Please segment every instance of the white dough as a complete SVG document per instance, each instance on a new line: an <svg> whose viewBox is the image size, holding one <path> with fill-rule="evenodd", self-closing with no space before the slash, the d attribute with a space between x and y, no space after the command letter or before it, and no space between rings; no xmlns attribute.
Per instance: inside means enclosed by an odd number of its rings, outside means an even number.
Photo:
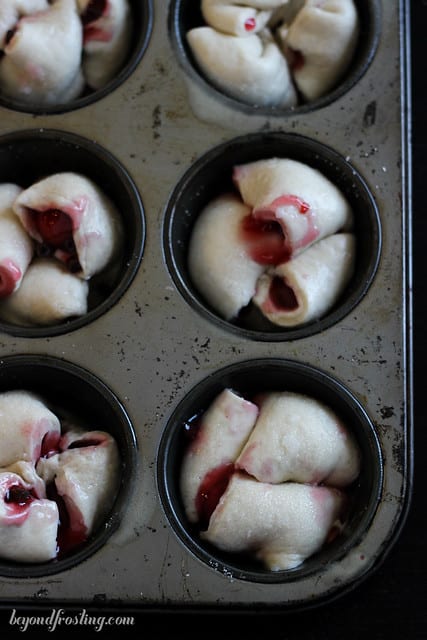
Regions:
<svg viewBox="0 0 427 640"><path fill-rule="evenodd" d="M0 184L0 299L11 294L19 288L23 277L32 259L34 249L33 242L23 227L13 210L14 201L21 191L20 187L11 183Z"/></svg>
<svg viewBox="0 0 427 640"><path fill-rule="evenodd" d="M46 562L56 557L57 533L59 522L59 515L57 505L52 501L44 499L33 499L27 505L18 507L14 504L8 502L8 493L13 487L25 490L31 490L32 486L15 473L8 471L0 471L0 549L1 557L15 561L33 563Z"/></svg>
<svg viewBox="0 0 427 640"><path fill-rule="evenodd" d="M322 239L289 261L269 270L260 277L257 284L257 289L253 301L270 321L277 325L288 327L293 327L319 318L329 311L337 301L354 273L356 248L355 235L348 233L337 233ZM298 304L295 308L283 308L276 300L274 294L274 284L278 278L292 290Z"/></svg>
<svg viewBox="0 0 427 640"><path fill-rule="evenodd" d="M215 399L202 417L195 439L187 450L183 460L180 475L180 485L182 498L187 517L192 522L197 522L198 518L196 499L201 485L208 473L218 469L224 465L233 464L243 447L256 421L258 414L258 407L238 395L230 389L224 389Z"/></svg>
<svg viewBox="0 0 427 640"><path fill-rule="evenodd" d="M130 49L132 30L132 18L128 0L107 0L107 9L104 15L84 27L84 41L83 72L88 85L94 90L101 88L111 80L123 65ZM83 13L90 0L78 0L80 13Z"/></svg>
<svg viewBox="0 0 427 640"><path fill-rule="evenodd" d="M20 19L15 32L3 49L4 55L0 61L0 85L3 93L9 97L29 104L48 105L57 104L66 98L75 97L82 91L84 82L81 72L82 36L82 26L77 10L75 0L56 0L48 9Z"/></svg>
<svg viewBox="0 0 427 640"><path fill-rule="evenodd" d="M75 430L70 434L66 434L65 439L61 440L61 446L64 442L69 446L79 441L81 445L88 441L88 446L80 446L76 448L68 448L55 455L40 459L37 466L37 471L41 478L47 483L54 481L59 495L64 499L71 522L71 528L82 527L85 535L90 535L108 513L116 497L120 479L120 459L116 442L109 434L103 431L87 431Z"/></svg>
<svg viewBox="0 0 427 640"><path fill-rule="evenodd" d="M27 210L43 211L51 209L57 209L69 215L73 226L73 238L81 268L77 275L87 279L99 272L117 257L123 238L123 231L120 216L114 204L92 180L75 172L59 172L39 181L23 191L15 202L14 210L20 218L23 225L31 236L39 242L43 241L34 225L31 213ZM58 249L54 255L60 260L66 260L68 256Z"/></svg>
<svg viewBox="0 0 427 640"><path fill-rule="evenodd" d="M26 273L18 290L0 303L0 318L5 321L24 326L51 325L76 316L81 316L87 313L88 282L69 272L64 265L57 260L50 258L35 258L28 268Z"/></svg>
<svg viewBox="0 0 427 640"><path fill-rule="evenodd" d="M20 461L25 461L35 463L40 455L43 438L49 433L59 438L61 427L57 417L36 394L22 390L8 391L0 393L0 467L6 467Z"/></svg>
<svg viewBox="0 0 427 640"><path fill-rule="evenodd" d="M189 272L195 286L211 306L226 319L233 319L244 306L248 304L255 293L257 280L263 271L263 267L250 258L241 237L241 222L250 212L250 208L245 205L233 194L225 194L216 198L203 209L195 223L189 243L188 262Z"/></svg>
<svg viewBox="0 0 427 640"><path fill-rule="evenodd" d="M211 82L226 93L235 98L251 105L266 106L291 106L296 104L296 94L291 78L287 62L273 38L269 30L265 29L257 34L248 36L244 38L222 33L208 26L194 28L187 32L186 36L194 56L202 71Z"/></svg>
<svg viewBox="0 0 427 640"><path fill-rule="evenodd" d="M6 37L8 32L16 27L17 23L21 17L32 14L36 12L43 11L49 8L48 0L1 0L0 5L0 50L4 47Z"/></svg>
<svg viewBox="0 0 427 640"><path fill-rule="evenodd" d="M324 483L336 487L345 487L355 480L360 470L360 455L355 439L333 410L317 400L298 393L286 392L271 392L263 398L260 409L260 414L255 427L236 463L236 467L244 470L262 482L281 483L289 481L314 484Z"/></svg>
<svg viewBox="0 0 427 640"><path fill-rule="evenodd" d="M237 36L245 36L251 33L256 33L265 27L272 16L274 10L280 7L288 2L288 0L201 0L201 10L204 18L208 25L221 32Z"/></svg>
<svg viewBox="0 0 427 640"><path fill-rule="evenodd" d="M203 539L228 552L252 552L270 571L288 570L299 566L303 561L316 552L323 546L331 529L336 522L343 504L343 495L337 490L294 483L287 483L276 485L259 482L247 476L235 474L229 484L211 518L208 530L200 534Z"/></svg>
<svg viewBox="0 0 427 640"><path fill-rule="evenodd" d="M263 220L275 220L281 225L284 236L284 242L290 256L295 255L318 240L337 231L351 229L353 216L349 203L337 187L319 171L304 163L286 158L269 158L237 166L234 170L233 178L244 202L253 209L253 217Z"/></svg>
<svg viewBox="0 0 427 640"><path fill-rule="evenodd" d="M304 6L299 12L288 28L284 40L284 45L302 54L304 62L293 70L293 77L298 88L306 100L311 101L325 94L337 84L350 63L355 50L359 33L359 24L357 11L353 0L306 0Z"/></svg>

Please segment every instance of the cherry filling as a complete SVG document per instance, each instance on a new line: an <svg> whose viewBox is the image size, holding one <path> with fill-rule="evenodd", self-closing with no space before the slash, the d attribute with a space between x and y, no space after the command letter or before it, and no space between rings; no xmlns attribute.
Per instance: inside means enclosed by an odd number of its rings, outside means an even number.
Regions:
<svg viewBox="0 0 427 640"><path fill-rule="evenodd" d="M199 520L199 524L202 529L208 528L210 518L220 499L227 487L230 479L235 469L234 463L230 462L217 467L206 474L199 488L196 498L196 508Z"/></svg>
<svg viewBox="0 0 427 640"><path fill-rule="evenodd" d="M23 485L17 484L13 485L6 491L4 499L5 503L13 505L17 508L21 507L25 507L34 500L36 496L31 489L26 489Z"/></svg>
<svg viewBox="0 0 427 640"><path fill-rule="evenodd" d="M295 50L291 50L292 54L291 67L292 71L298 71L302 69L305 64L305 60L304 56L301 51Z"/></svg>
<svg viewBox="0 0 427 640"><path fill-rule="evenodd" d="M77 253L73 237L73 222L70 216L66 213L58 209L48 209L44 211L37 211L29 208L33 226L43 240L38 247L37 252L39 256L49 256L57 250L61 250L65 257L64 261L71 272L78 272L81 268L78 259Z"/></svg>
<svg viewBox="0 0 427 640"><path fill-rule="evenodd" d="M41 448L40 457L47 458L51 457L59 452L59 448L60 434L52 431L45 434L42 441Z"/></svg>
<svg viewBox="0 0 427 640"><path fill-rule="evenodd" d="M274 306L277 309L285 311L292 311L298 308L299 305L293 289L286 283L284 279L278 276L274 276L271 282L269 292L270 301Z"/></svg>
<svg viewBox="0 0 427 640"><path fill-rule="evenodd" d="M256 218L250 214L242 220L241 231L243 240L247 247L247 251L253 260L262 265L276 265L286 261L290 258L290 253L288 248L286 247L285 238L281 225L275 220L268 220Z"/></svg>
<svg viewBox="0 0 427 640"><path fill-rule="evenodd" d="M78 520L74 522L67 508L67 506L62 496L58 492L55 482L53 481L46 486L46 494L47 498L53 501L57 504L59 516L59 522L57 538L57 553L59 558L62 557L86 542L86 530Z"/></svg>
<svg viewBox="0 0 427 640"><path fill-rule="evenodd" d="M18 266L10 259L5 259L0 265L0 299L8 296L14 292L16 284L22 276L22 273Z"/></svg>
<svg viewBox="0 0 427 640"><path fill-rule="evenodd" d="M255 18L249 18L245 21L244 26L245 30L249 32L254 30L256 27L256 22Z"/></svg>
<svg viewBox="0 0 427 640"><path fill-rule="evenodd" d="M84 12L82 13L81 18L83 25L86 25L97 20L106 12L108 4L108 0L90 0Z"/></svg>

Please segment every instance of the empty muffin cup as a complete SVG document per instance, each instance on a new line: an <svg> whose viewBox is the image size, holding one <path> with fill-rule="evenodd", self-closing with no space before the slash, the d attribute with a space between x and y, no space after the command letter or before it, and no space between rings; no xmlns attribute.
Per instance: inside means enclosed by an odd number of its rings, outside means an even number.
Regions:
<svg viewBox="0 0 427 640"><path fill-rule="evenodd" d="M17 336L34 337L59 335L79 328L93 321L114 306L132 282L142 258L145 239L145 216L140 194L128 172L112 154L98 144L71 133L41 129L6 134L0 138L0 164L2 175L0 196L3 219L14 219L25 225L24 241L28 237L32 242L25 259L14 258L3 234L2 241L2 294L0 298L0 331Z"/></svg>
<svg viewBox="0 0 427 640"><path fill-rule="evenodd" d="M207 2L187 0L172 0L169 9L169 36L173 51L182 70L194 111L203 119L207 113L206 104L216 104L217 120L223 108L249 115L282 116L293 113L305 113L322 107L338 99L346 93L362 78L375 56L381 27L381 3L375 0L347 0L339 7L326 5L302 7L302 2L282 3L278 1L264 4L261 9L250 2Z"/></svg>
<svg viewBox="0 0 427 640"><path fill-rule="evenodd" d="M2 551L0 555L0 574L7 577L20 578L50 575L72 568L102 548L121 524L133 485L136 466L136 436L130 420L120 400L106 384L89 371L73 363L43 355L14 355L2 358L0 372L0 402L2 406L3 422L0 430L2 439ZM12 439L10 434L13 425L17 430ZM9 415L8 411L14 407L17 411ZM54 557L42 560L47 554ZM113 494L105 494L111 489Z"/></svg>
<svg viewBox="0 0 427 640"><path fill-rule="evenodd" d="M200 382L182 399L168 420L159 445L157 463L158 488L163 509L174 532L190 553L214 570L242 580L269 584L298 580L321 571L325 567L344 558L365 536L378 506L382 490L382 457L380 445L372 421L350 389L327 373L312 366L291 360L270 358L249 360L234 364L217 371ZM343 490L346 494L346 518L344 526L301 562L295 563L292 555L293 567L285 570L269 569L254 553L263 535L261 530L254 546L238 553L212 542L213 532L207 538L190 516L182 489L182 473L185 456L190 445L189 434L197 440L197 432L190 434L198 420L224 391L233 393L241 406L272 393L285 393L303 397L330 409L351 435L360 453L360 467L356 479ZM247 475L236 481L237 485L230 490L231 479L216 496L218 506L211 515L211 529L213 518L228 517L227 527L230 535L244 527L245 509L242 501L233 519L226 515L226 492L235 491L238 483L246 482L275 491L293 489L319 492L316 498L322 503L322 491L327 490L327 482L309 488L309 484L288 482L276 484L261 483ZM209 446L209 437L205 430L197 441L200 458L204 445ZM234 422L226 436L228 444L236 434ZM257 526L255 513L247 534L249 538ZM199 481L206 490L204 480L215 475L215 468ZM275 521L275 514L264 515L266 523ZM233 421L237 414L225 412L226 419ZM204 429L209 419L205 417L206 423L199 421L198 426ZM220 428L217 412L215 419L216 429ZM239 475L234 464L233 478ZM331 476L330 485L339 481ZM264 506L271 499L264 496ZM272 546L277 551L278 540ZM215 451L214 446L207 455Z"/></svg>
<svg viewBox="0 0 427 640"><path fill-rule="evenodd" d="M12 110L36 114L50 114L65 113L85 107L103 98L121 86L135 70L144 55L151 36L153 17L153 0L80 0L76 3L66 0L40 1L30 6L22 3L18 10L12 7L5 19L8 23L4 25L5 33L0 33L0 105ZM44 43L48 38L52 45L46 49Z"/></svg>
<svg viewBox="0 0 427 640"><path fill-rule="evenodd" d="M171 194L165 209L163 242L166 263L176 286L189 305L206 319L224 329L250 339L269 341L284 341L308 336L325 330L346 316L363 298L374 279L381 251L381 227L376 203L364 179L349 162L333 149L303 135L280 132L248 134L232 139L210 150L198 159L184 174ZM309 256L310 265L302 265L299 281L304 280L306 269L325 276L324 285L310 284L312 293L322 291L324 304L326 291L332 296L331 271L311 253L329 251L330 236L320 241L320 209L334 202L341 213L335 226L340 233L347 224L352 237L329 230L338 242L352 241L351 265L344 278L337 272L340 286L327 309L312 306L313 295L307 293L304 305L295 299L296 289L282 284L295 275L283 275L281 266L274 270L272 262L284 262L286 269L297 264L296 259L288 260L295 247L301 249L301 237L306 241L316 239L310 248L314 252L303 251L298 257L305 260ZM281 214L270 215L273 210L279 211L282 204L296 223L306 225L294 244L277 222ZM272 235L272 259L257 256L257 234L260 229ZM277 301L272 304L262 300L262 287ZM285 320L276 321L270 307L277 311L285 310ZM288 181L285 195L278 196L284 180ZM299 319L299 312L305 304L308 312ZM317 218L310 221L310 210L317 210ZM262 189L267 193L262 203L258 202ZM304 202L302 194L308 194L310 201ZM248 171L248 166L257 168L256 172ZM318 204L314 202L321 192Z"/></svg>

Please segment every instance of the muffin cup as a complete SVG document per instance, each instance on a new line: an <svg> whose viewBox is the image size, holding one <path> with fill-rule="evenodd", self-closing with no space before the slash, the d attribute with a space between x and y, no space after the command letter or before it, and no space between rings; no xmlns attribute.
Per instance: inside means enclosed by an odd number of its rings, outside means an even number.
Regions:
<svg viewBox="0 0 427 640"><path fill-rule="evenodd" d="M119 491L109 515L102 524L76 552L46 563L32 564L10 562L0 558L0 575L15 578L28 578L55 574L75 566L99 550L119 527L124 516L127 504L132 491L137 462L136 450L137 446L135 433L130 420L118 397L98 378L89 371L73 363L50 356L40 355L19 355L2 357L0 369L0 392L16 390L24 390L38 394L61 421L72 418L75 424L87 430L103 430L111 434L117 443L121 460L121 475Z"/></svg>
<svg viewBox="0 0 427 640"><path fill-rule="evenodd" d="M325 95L310 102L301 103L293 107L268 107L257 105L249 105L226 94L208 80L198 66L186 40L186 35L189 30L206 24L202 16L199 2L195 8L193 0L171 0L168 18L168 30L172 49L180 66L189 91L190 101L197 115L203 120L207 103L213 103L220 119L222 110L232 110L248 116L283 117L293 114L304 114L324 107L339 99L357 84L366 72L375 56L381 32L382 12L379 0L356 0L355 4L359 15L360 27L358 43L352 60L340 83Z"/></svg>
<svg viewBox="0 0 427 640"><path fill-rule="evenodd" d="M267 358L249 360L228 366L212 374L200 382L182 399L167 422L158 450L157 471L159 495L166 515L174 531L190 552L203 562L214 569L242 580L264 583L277 583L297 580L320 572L329 564L342 559L364 536L374 516L381 497L383 470L382 453L373 423L360 403L347 387L324 371L301 362L284 359ZM186 436L186 429L193 419L205 411L218 394L226 388L232 389L244 397L250 397L256 393L272 391L288 391L305 394L329 406L354 435L361 451L361 471L354 485L348 491L351 506L348 519L344 529L337 538L296 568L284 571L268 571L249 556L225 553L201 540L194 526L186 518L180 493L179 482L180 467L188 440Z"/></svg>
<svg viewBox="0 0 427 640"><path fill-rule="evenodd" d="M101 88L96 90L86 89L81 96L68 102L47 106L34 103L30 104L2 95L0 86L0 106L19 112L23 112L41 115L63 114L86 107L102 99L119 88L134 72L141 61L147 48L152 33L153 17L153 0L129 0L133 24L132 39L127 58L115 77Z"/></svg>
<svg viewBox="0 0 427 640"><path fill-rule="evenodd" d="M121 253L117 270L115 265L113 278L107 269L89 279L88 312L81 316L47 326L26 327L0 321L0 331L8 334L25 337L38 337L58 335L75 330L93 321L114 306L130 285L138 269L143 253L145 238L145 215L140 194L130 175L118 160L108 151L96 143L69 132L40 129L11 133L0 137L0 167L3 183L10 182L19 184L22 188L27 188L40 179L61 171L78 172L90 179L107 195L116 206L121 216L125 230L124 246Z"/></svg>
<svg viewBox="0 0 427 640"><path fill-rule="evenodd" d="M376 203L363 177L353 168L349 162L333 149L303 135L281 132L248 134L228 141L210 150L197 160L184 174L171 194L165 210L163 241L165 260L174 282L181 294L192 308L213 324L246 338L265 341L282 341L298 339L324 331L345 317L363 299L373 280L378 266L381 250L381 226ZM202 293L194 287L187 267L187 253L193 224L203 208L217 196L235 189L232 183L233 166L274 157L290 158L306 164L318 170L340 190L347 199L354 213L354 232L356 236L356 261L354 275L340 298L331 310L320 319L295 327L285 329L270 322L252 304L233 322L224 320L205 301Z"/></svg>

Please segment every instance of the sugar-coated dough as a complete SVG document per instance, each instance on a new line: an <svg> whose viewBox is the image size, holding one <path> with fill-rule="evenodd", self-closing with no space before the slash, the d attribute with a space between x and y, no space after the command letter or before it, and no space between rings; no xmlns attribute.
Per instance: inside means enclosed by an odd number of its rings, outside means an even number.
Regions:
<svg viewBox="0 0 427 640"><path fill-rule="evenodd" d="M69 272L63 264L57 260L49 258L36 258L29 266L18 290L12 295L0 302L0 318L5 321L24 326L51 325L68 319L86 314L88 310L87 300L89 287L86 281Z"/></svg>
<svg viewBox="0 0 427 640"><path fill-rule="evenodd" d="M4 183L0 185L0 299L10 295L19 288L23 277L32 259L34 247L33 242L26 232L13 210L13 203L21 191L20 187L12 183Z"/></svg>
<svg viewBox="0 0 427 640"><path fill-rule="evenodd" d="M268 270L258 279L256 293L252 300L267 318L275 324L286 327L293 327L320 318L331 309L345 289L354 272L356 248L355 236L350 233L337 233L322 239L289 261Z"/></svg>
<svg viewBox="0 0 427 640"><path fill-rule="evenodd" d="M288 47L302 55L303 63L297 65L293 71L293 78L299 90L306 100L311 101L325 94L337 84L350 63L354 53L359 33L358 14L353 0L306 0L303 7L289 26L284 41L285 47Z"/></svg>
<svg viewBox="0 0 427 640"><path fill-rule="evenodd" d="M132 18L128 0L107 0L105 12L96 20L84 25L84 42L83 71L87 84L94 90L101 88L109 82L121 68L130 50L132 26ZM84 11L91 0L78 0L80 14Z"/></svg>
<svg viewBox="0 0 427 640"><path fill-rule="evenodd" d="M29 234L39 242L43 241L34 225L31 210L42 212L51 209L56 209L65 213L72 219L73 237L81 269L77 274L86 280L103 269L117 256L122 243L123 233L120 216L114 204L92 180L75 172L59 172L39 181L23 191L15 201L14 209ZM62 250L57 250L54 255L60 260L69 258Z"/></svg>
<svg viewBox="0 0 427 640"><path fill-rule="evenodd" d="M258 407L229 389L225 389L215 399L201 418L195 439L185 453L181 469L180 482L181 494L187 517L192 522L197 522L199 518L196 501L200 487L209 474L220 469L225 465L233 464L243 447L256 421L258 414Z"/></svg>
<svg viewBox="0 0 427 640"><path fill-rule="evenodd" d="M288 0L201 0L201 8L202 14L207 24L215 29L225 33L237 36L245 36L252 33L256 33L265 27L272 16L274 10L280 7L288 2Z"/></svg>
<svg viewBox="0 0 427 640"><path fill-rule="evenodd" d="M112 436L103 431L89 431L75 430L61 440L60 447L66 443L67 448L56 455L40 459L37 466L37 471L46 483L54 481L56 489L65 502L73 529L81 530L86 537L99 525L101 521L109 512L117 494L120 478L120 459L117 445Z"/></svg>
<svg viewBox="0 0 427 640"><path fill-rule="evenodd" d="M29 104L48 105L56 104L71 97L77 97L83 88L84 82L81 70L81 60L83 39L81 22L78 14L75 0L56 0L44 11L38 12L20 19L12 36L3 48L4 54L0 60L0 85L3 93L9 97Z"/></svg>
<svg viewBox="0 0 427 640"><path fill-rule="evenodd" d="M338 490L289 482L276 485L260 482L244 475L234 474L229 484L211 518L208 530L200 534L203 539L228 552L248 552L254 554L271 571L287 570L297 567L307 558L319 550L325 542L331 529L338 519L343 505L343 496Z"/></svg>
<svg viewBox="0 0 427 640"><path fill-rule="evenodd" d="M304 163L286 158L271 158L256 161L235 167L233 178L244 202L253 209L252 214L256 219L276 221L281 225L284 236L284 244L290 256L295 255L318 240L337 231L352 228L352 210L346 199L339 189L319 171Z"/></svg>
<svg viewBox="0 0 427 640"><path fill-rule="evenodd" d="M0 392L0 467L5 467L19 461L36 462L41 454L42 443L45 436L59 439L61 429L59 419L36 394L22 390Z"/></svg>
<svg viewBox="0 0 427 640"><path fill-rule="evenodd" d="M265 106L291 106L296 104L296 93L291 78L287 62L268 29L244 38L219 32L207 25L189 30L186 36L194 56L202 71L211 82L230 96L252 105Z"/></svg>
<svg viewBox="0 0 427 640"><path fill-rule="evenodd" d="M17 474L10 471L0 470L0 554L2 558L20 562L36 563L49 561L56 557L57 533L59 522L59 516L57 504L51 500L34 498L29 500L27 504L17 504L10 500L10 492L16 490L25 492L32 490L32 485L26 482Z"/></svg>
<svg viewBox="0 0 427 640"><path fill-rule="evenodd" d="M188 259L189 274L195 286L211 306L226 319L232 319L248 304L255 293L257 280L264 269L247 255L241 236L241 225L244 218L250 214L250 208L245 205L233 194L225 194L216 198L205 207L197 219L193 228L189 244Z"/></svg>
<svg viewBox="0 0 427 640"><path fill-rule="evenodd" d="M313 484L323 483L335 487L344 487L354 481L360 470L360 458L359 449L353 436L334 411L319 401L303 394L288 392L270 392L262 398L259 419L236 463L236 467L244 470L262 482L281 483L289 481Z"/></svg>

